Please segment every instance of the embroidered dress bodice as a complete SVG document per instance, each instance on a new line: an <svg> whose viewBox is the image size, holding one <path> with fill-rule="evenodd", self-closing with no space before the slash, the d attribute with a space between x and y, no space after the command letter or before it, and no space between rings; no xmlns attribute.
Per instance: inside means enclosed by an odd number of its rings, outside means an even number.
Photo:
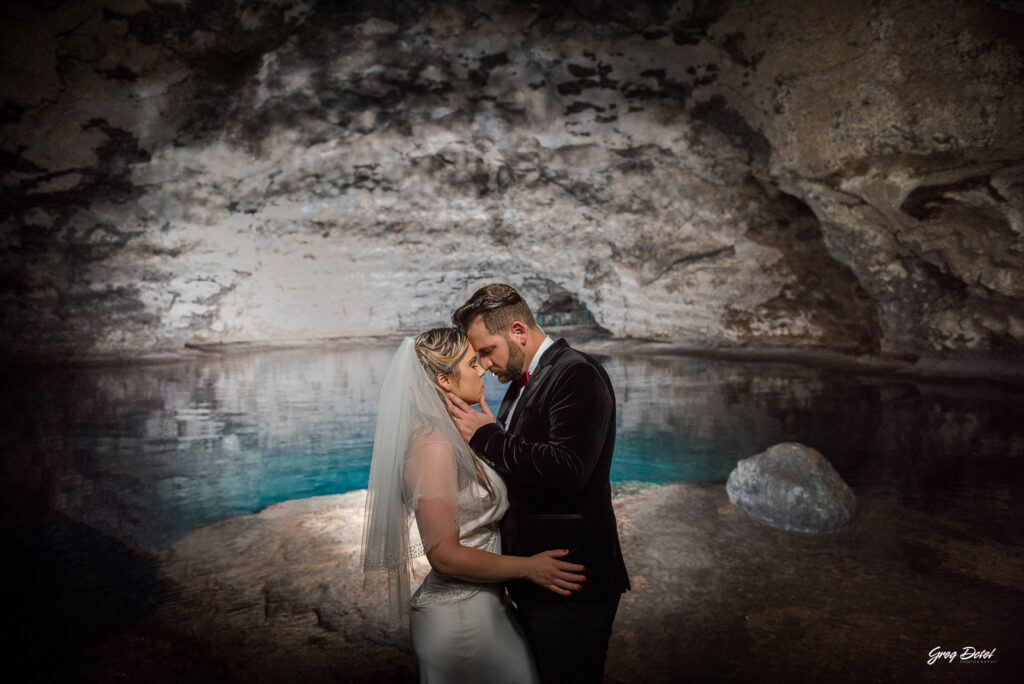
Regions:
<svg viewBox="0 0 1024 684"><path fill-rule="evenodd" d="M507 489L501 477L486 464L482 464L494 491L493 498L481 484L474 480L459 492L459 539L462 546L500 554L501 544L498 524L508 508ZM475 595L484 584L446 575L431 569L420 586L411 598L411 606L419 607L463 599ZM463 513L469 510L481 510L471 518L464 520Z"/></svg>

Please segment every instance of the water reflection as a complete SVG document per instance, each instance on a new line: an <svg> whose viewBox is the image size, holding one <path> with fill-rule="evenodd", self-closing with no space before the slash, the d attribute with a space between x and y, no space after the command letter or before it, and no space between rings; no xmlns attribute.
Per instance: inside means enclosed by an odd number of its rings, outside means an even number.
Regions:
<svg viewBox="0 0 1024 684"><path fill-rule="evenodd" d="M380 382L397 342L356 348L276 351L234 355L156 366L8 372L6 379L3 481L39 504L142 549L160 549L196 527L230 516L256 511L277 501L346 491L366 486ZM782 440L800 441L823 451L852 486L885 484L897 488L906 500L934 509L976 487L1020 487L1024 446L1024 397L1020 391L977 384L945 385L861 377L790 365L741 363L689 358L615 355L602 358L616 389L619 408L613 479L654 481L723 481L737 461ZM505 388L488 375L487 398L496 411Z"/></svg>

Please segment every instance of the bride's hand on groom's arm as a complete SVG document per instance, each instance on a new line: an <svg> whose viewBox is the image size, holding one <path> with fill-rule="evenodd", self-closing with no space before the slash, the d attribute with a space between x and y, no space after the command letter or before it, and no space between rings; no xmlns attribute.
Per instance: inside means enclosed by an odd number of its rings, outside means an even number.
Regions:
<svg viewBox="0 0 1024 684"><path fill-rule="evenodd" d="M545 551L523 559L527 561L527 572L524 578L529 580L542 587L561 595L570 596L572 591L581 589L581 582L586 582L586 577L580 573L585 570L584 566L564 561L558 560L569 552L561 549Z"/></svg>
<svg viewBox="0 0 1024 684"><path fill-rule="evenodd" d="M494 416L490 409L485 398L481 398L480 404L482 411L478 412L460 398L449 392L447 396L448 406L456 426L464 440L468 443L478 429L484 425L496 422Z"/></svg>

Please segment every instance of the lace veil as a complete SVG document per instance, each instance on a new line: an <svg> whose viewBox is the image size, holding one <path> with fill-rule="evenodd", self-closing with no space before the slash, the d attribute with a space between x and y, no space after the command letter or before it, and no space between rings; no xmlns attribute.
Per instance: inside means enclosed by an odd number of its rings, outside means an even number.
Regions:
<svg viewBox="0 0 1024 684"><path fill-rule="evenodd" d="M441 397L417 357L413 337L406 337L393 357L382 384L369 480L362 539L362 559L365 587L373 588L387 587L390 620L397 621L409 611L411 560L424 553L446 536L458 530L460 522L476 516L484 506L478 497L460 497L460 492L477 479L473 454L456 429ZM451 505L451 515L428 521L419 518L419 541L410 541L410 529L418 507L424 500L440 500Z"/></svg>

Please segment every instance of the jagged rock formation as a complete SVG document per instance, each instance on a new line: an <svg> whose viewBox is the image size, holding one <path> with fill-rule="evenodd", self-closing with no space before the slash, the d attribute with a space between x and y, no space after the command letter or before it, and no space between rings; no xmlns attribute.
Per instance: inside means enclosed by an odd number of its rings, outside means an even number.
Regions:
<svg viewBox="0 0 1024 684"><path fill-rule="evenodd" d="M16 354L72 356L180 350L185 344L337 337L418 329L446 320L448 311L478 284L498 279L519 284L534 304L568 300L610 333L708 345L785 344L910 355L966 351L1017 356L1024 348L1024 103L1019 6L978 0L934 8L931 2L652 2L627 5L591 0L567 4L487 2L353 2L342 5L299 0L150 3L139 0L7 4L2 45L2 254L4 347Z"/></svg>

